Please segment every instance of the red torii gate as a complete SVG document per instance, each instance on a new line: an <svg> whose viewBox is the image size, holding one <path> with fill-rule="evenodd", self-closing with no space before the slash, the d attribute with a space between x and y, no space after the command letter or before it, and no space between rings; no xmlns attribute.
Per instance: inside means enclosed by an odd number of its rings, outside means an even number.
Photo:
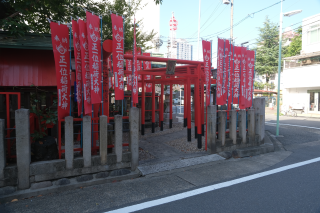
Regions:
<svg viewBox="0 0 320 213"><path fill-rule="evenodd" d="M166 68L157 68L138 71L138 74L142 75L142 91L141 114L141 134L144 135L145 113L145 83L152 83L152 133L155 133L155 84L161 84L161 94L159 102L159 121L160 130L163 131L163 116L164 110L163 105L164 85L170 85L170 122L169 127L172 128L172 84L177 84L184 85L185 90L184 91L184 118L185 122L184 124L187 128L188 141L191 141L191 85L194 85L194 101L193 99L195 116L195 136L198 140L198 149L202 148L202 143L201 139L204 134L204 81L203 62L199 61L195 61L176 59L152 57L148 56L138 55L137 60L143 61L166 62L173 59L178 64L185 64L182 66L175 66L175 75L166 75ZM144 75L152 75L155 77L151 80L144 80ZM124 59L133 60L133 55L129 54L125 54ZM129 71L123 72L128 75L133 73ZM156 79L155 76L161 76L161 78ZM195 94L197 90L199 93Z"/></svg>

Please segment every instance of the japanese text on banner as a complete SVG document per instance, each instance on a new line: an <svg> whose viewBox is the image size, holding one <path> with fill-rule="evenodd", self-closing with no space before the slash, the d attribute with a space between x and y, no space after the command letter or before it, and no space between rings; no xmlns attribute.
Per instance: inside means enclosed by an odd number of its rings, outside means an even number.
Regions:
<svg viewBox="0 0 320 213"><path fill-rule="evenodd" d="M122 16L118 16L115 14L111 14L112 23L113 41L113 69L114 73L115 89L115 100L123 100L124 96L124 83L123 79L124 71L124 55L123 28L123 20Z"/></svg>
<svg viewBox="0 0 320 213"><path fill-rule="evenodd" d="M78 20L81 49L82 67L82 79L83 85L84 105L84 114L86 115L91 113L92 112L91 99L91 84L90 69L89 56L89 52L87 34L87 29L86 24L87 23L82 20Z"/></svg>
<svg viewBox="0 0 320 213"><path fill-rule="evenodd" d="M216 95L217 101L217 105L222 105L226 104L226 99L223 98L223 83L224 77L223 72L224 64L224 51L225 53L224 44L224 40L222 39L218 39L218 43L217 60L217 74L216 85L217 83L216 89L217 87Z"/></svg>
<svg viewBox="0 0 320 213"><path fill-rule="evenodd" d="M136 41L136 37L135 22L135 18L134 21L134 54L133 59L134 75L132 85L133 89L132 87L133 96L133 100L132 100L134 104L138 103L138 81L137 77L138 79L137 72L137 54Z"/></svg>
<svg viewBox="0 0 320 213"><path fill-rule="evenodd" d="M87 23L87 32L88 36L89 54L90 70L91 84L91 103L94 104L101 103L102 99L101 82L102 67L101 66L101 49L100 28L100 18L97 16L87 11L86 13Z"/></svg>
<svg viewBox="0 0 320 213"><path fill-rule="evenodd" d="M77 98L78 112L78 116L81 116L82 104L82 70L81 51L81 47L79 37L79 26L77 22L78 21L72 20L73 41L74 51L74 55L76 67L76 90Z"/></svg>
<svg viewBox="0 0 320 213"><path fill-rule="evenodd" d="M132 74L127 74L126 77L127 75L127 90L132 90ZM126 59L126 71L130 72L131 73L132 73L132 60ZM132 51L127 51L126 54L132 54Z"/></svg>
<svg viewBox="0 0 320 213"><path fill-rule="evenodd" d="M255 58L254 60L255 55L254 51L247 51L248 57L248 72L247 91L248 91L247 96L247 103L246 107L251 107L252 105L252 99L254 76L254 68Z"/></svg>
<svg viewBox="0 0 320 213"><path fill-rule="evenodd" d="M69 45L69 31L67 26L62 24L55 23L54 21L50 23L52 43L55 61L56 73L57 84L58 94L58 119L62 119L69 115L70 99L70 91L71 87L70 82L70 68Z"/></svg>
<svg viewBox="0 0 320 213"><path fill-rule="evenodd" d="M246 47L241 47L241 75L240 92L240 104L239 102L240 109L244 109L246 108L247 96L246 83L247 85L247 51Z"/></svg>
<svg viewBox="0 0 320 213"><path fill-rule="evenodd" d="M203 50L204 68L205 77L206 93L206 106L210 105L210 87L211 87L210 83L210 79L211 75L210 76L211 68L211 43L203 40L202 43Z"/></svg>
<svg viewBox="0 0 320 213"><path fill-rule="evenodd" d="M144 70L149 69L151 69L151 62L149 61L143 61L144 66ZM146 88L146 92L152 92L152 83L147 83L145 84ZM147 80L151 80L151 75L145 75L145 78L143 79ZM150 56L150 53L143 53L144 56Z"/></svg>
<svg viewBox="0 0 320 213"><path fill-rule="evenodd" d="M234 104L238 104L239 103L240 85L240 75L241 57L241 47L236 46L235 48L234 46L234 75L233 92L233 102Z"/></svg>

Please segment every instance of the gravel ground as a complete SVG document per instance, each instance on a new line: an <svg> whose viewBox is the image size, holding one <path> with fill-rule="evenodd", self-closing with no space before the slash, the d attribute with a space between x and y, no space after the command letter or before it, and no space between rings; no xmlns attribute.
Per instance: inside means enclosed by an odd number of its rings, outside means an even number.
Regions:
<svg viewBox="0 0 320 213"><path fill-rule="evenodd" d="M145 135L140 135L140 139L145 139L151 137L163 135L179 131L183 130L184 128L182 123L174 123L173 126L173 128L169 129L169 125L165 124L164 125L164 131L160 131L160 127L156 127L155 129L155 133L151 133L152 129L150 128L146 128L145 131Z"/></svg>
<svg viewBox="0 0 320 213"><path fill-rule="evenodd" d="M182 152L187 153L191 153L206 152L205 147L205 138L203 135L202 140L202 149L198 149L197 146L197 139L194 139L194 135L192 135L192 139L191 142L187 142L187 137L183 137L178 139L166 142L166 144L175 148Z"/></svg>

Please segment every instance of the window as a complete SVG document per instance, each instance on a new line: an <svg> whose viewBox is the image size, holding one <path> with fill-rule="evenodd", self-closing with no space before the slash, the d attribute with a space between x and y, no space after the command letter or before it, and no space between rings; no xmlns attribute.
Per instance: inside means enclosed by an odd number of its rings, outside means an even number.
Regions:
<svg viewBox="0 0 320 213"><path fill-rule="evenodd" d="M316 25L311 26L308 33L309 41L309 42L307 43L312 44L320 42L320 25L318 24Z"/></svg>

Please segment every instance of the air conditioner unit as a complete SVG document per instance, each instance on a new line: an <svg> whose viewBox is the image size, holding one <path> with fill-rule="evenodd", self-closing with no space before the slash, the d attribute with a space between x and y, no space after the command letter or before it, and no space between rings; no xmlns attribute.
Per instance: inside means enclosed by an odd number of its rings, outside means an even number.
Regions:
<svg viewBox="0 0 320 213"><path fill-rule="evenodd" d="M223 0L223 4L228 4L226 5L230 4L230 0Z"/></svg>

